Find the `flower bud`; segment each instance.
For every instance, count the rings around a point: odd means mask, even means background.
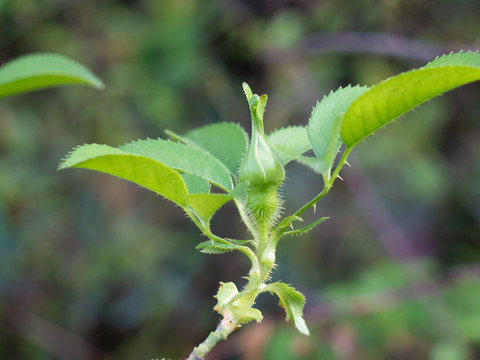
[[[278,189],[285,177],[285,172],[282,164],[267,142],[265,136],[263,122],[263,115],[267,99],[266,94],[259,97],[256,95],[252,95],[248,85],[244,84],[244,88],[249,101],[252,118],[252,134],[250,144],[246,154],[242,161],[239,172],[239,180],[248,184],[248,207],[252,215],[258,224],[266,224],[270,225],[278,206],[278,198],[277,193]]]

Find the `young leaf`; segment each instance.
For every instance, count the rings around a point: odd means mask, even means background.
[[[261,323],[263,319],[263,316],[261,311],[257,309],[253,308],[243,307],[234,306],[232,310],[233,315],[236,319],[240,319],[238,321],[238,325],[242,325],[248,323],[254,319],[257,323]]]
[[[280,221],[274,229],[275,230],[283,229],[289,227],[293,227],[293,223],[296,221],[300,221],[303,222],[303,220],[302,218],[298,216],[293,215],[291,216],[286,217]]]
[[[201,176],[189,173],[185,173],[181,175],[187,187],[188,193],[191,194],[209,194],[210,192],[210,184],[207,179]]]
[[[30,91],[62,85],[76,84],[89,85],[100,90],[104,87],[103,82],[89,70],[82,65],[62,56],[54,54],[34,54],[21,57],[6,64],[0,68],[0,97],[12,95]]]
[[[306,127],[302,126],[294,126],[290,127],[282,128],[270,133],[267,137],[267,141],[277,155],[282,164],[285,165],[296,158],[298,156],[306,152],[311,149],[311,145],[307,135]]]
[[[235,175],[239,167],[243,155],[246,151],[248,143],[248,138],[246,132],[238,124],[226,122],[223,122],[201,127],[193,130],[184,135],[184,138],[192,141],[218,159],[227,167],[232,175]]]
[[[242,325],[254,320],[258,323],[262,322],[263,318],[263,316],[260,310],[250,307],[245,307],[233,306],[232,311],[233,315],[235,319],[238,319],[237,322],[238,325]]]
[[[207,223],[209,222],[211,218],[217,210],[227,202],[235,198],[239,200],[244,199],[247,195],[247,183],[239,183],[230,193],[226,194],[221,194],[213,193],[215,194],[201,193],[192,193],[189,189],[189,194],[186,199],[189,206]],[[183,174],[183,176],[187,174]],[[187,185],[188,188],[188,182]]]
[[[421,68],[409,71],[390,78],[372,87],[362,95],[349,107],[344,116],[341,131],[341,136],[344,143],[351,148],[383,126],[408,111],[426,101],[440,94],[457,87],[480,79],[480,53],[455,53],[438,58],[425,66]]]
[[[305,300],[304,296],[299,292],[292,287],[284,283],[278,282],[266,285],[262,292],[267,291],[278,296],[280,300],[280,305],[285,309],[287,317],[286,318],[287,322],[290,318],[295,326],[301,333],[305,335],[309,335],[309,331],[305,322],[303,318],[303,308]]]
[[[195,211],[198,216],[208,223],[216,211],[227,202],[233,199],[233,196],[226,194],[218,194],[190,194],[186,196],[186,203]]]
[[[182,206],[186,206],[185,199],[188,193],[185,183],[181,176],[175,171],[161,162],[155,160],[144,156],[128,154],[117,148],[115,148],[105,145],[91,144],[82,146],[76,149],[65,158],[59,166],[58,170],[75,167],[84,168],[102,172],[119,177],[137,184],[153,191]]]
[[[250,105],[250,100],[253,96],[253,93],[251,89],[248,84],[244,82],[242,85],[244,92],[248,100],[248,101]]]
[[[241,200],[247,199],[246,198],[247,196],[248,186],[246,182],[241,182],[243,183],[239,183],[229,194],[229,195]]]
[[[240,246],[242,245],[232,244],[228,244],[216,242],[214,242],[211,240],[207,240],[197,245],[196,249],[203,253],[210,254],[220,254],[230,252],[236,250],[240,250],[246,246]]]
[[[330,217],[323,217],[316,220],[312,223],[306,226],[299,229],[289,231],[284,234],[285,235],[297,235],[305,233],[311,230],[319,224],[323,222],[329,218]]]
[[[119,147],[122,151],[135,155],[140,155],[148,157],[161,162],[166,165],[174,169],[198,175],[206,178],[217,186],[228,192],[233,189],[233,183],[230,173],[220,161],[202,149],[193,149],[183,144],[161,139],[152,140],[153,139],[141,140],[126,144]]]
[[[239,292],[236,286],[233,282],[226,282],[228,283],[221,282],[219,289],[215,297],[218,300],[214,310],[222,313],[230,307],[231,303],[234,298]]]
[[[361,86],[350,87],[340,88],[322,99],[313,109],[307,128],[308,137],[312,147],[318,159],[315,163],[316,170],[323,174],[329,174],[333,163],[341,145],[340,131],[342,123],[342,118],[345,112],[357,98],[369,89]]]

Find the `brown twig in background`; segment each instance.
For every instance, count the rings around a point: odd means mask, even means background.
[[[478,50],[478,47],[462,44],[440,44],[423,40],[419,40],[397,35],[384,33],[352,32],[346,32],[342,33],[327,33],[311,35],[307,37],[295,48],[289,51],[278,49],[268,49],[264,55],[267,63],[282,63],[294,61],[302,58],[331,53],[354,54],[358,53],[365,54],[372,54],[399,58],[416,61],[428,61],[438,56],[454,51],[473,51]]]

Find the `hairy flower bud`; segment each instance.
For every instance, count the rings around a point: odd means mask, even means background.
[[[239,181],[248,183],[248,207],[257,224],[270,226],[278,207],[278,197],[277,192],[279,187],[285,178],[285,172],[282,164],[267,142],[265,136],[263,122],[263,115],[267,99],[266,95],[259,96],[252,94],[248,85],[244,84],[244,88],[249,101],[252,118],[252,134],[250,144],[246,154],[242,161],[239,172]]]

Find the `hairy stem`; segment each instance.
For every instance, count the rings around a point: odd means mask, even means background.
[[[253,306],[257,297],[262,291],[269,276],[275,265],[275,250],[269,251],[268,240],[271,237],[267,235],[262,240],[262,252],[257,251],[254,258],[261,261],[252,262],[252,267],[249,273],[248,282],[245,286],[242,292],[231,298],[228,304],[222,304],[225,306],[232,304],[248,309]],[[246,319],[234,315],[231,311],[228,310],[222,313],[224,317],[217,327],[217,329],[209,334],[205,341],[196,347],[194,349],[187,360],[203,360],[216,344],[223,340],[226,340],[229,335],[243,324],[251,320],[243,321]]]
[[[238,327],[234,324],[226,315],[219,323],[215,331],[210,333],[206,339],[199,346],[195,347],[190,355],[187,360],[203,360],[216,344],[221,341],[226,340],[229,335]]]

